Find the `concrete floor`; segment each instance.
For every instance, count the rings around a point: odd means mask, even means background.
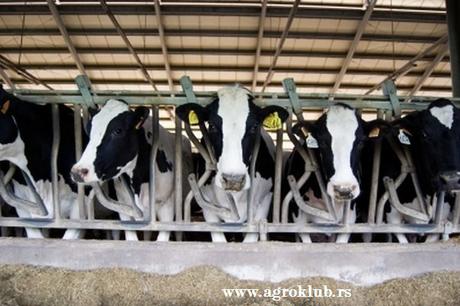
[[[237,278],[277,282],[290,278],[324,276],[361,285],[371,285],[395,278],[410,277],[428,272],[443,271],[460,271],[460,244],[449,242],[443,243],[402,245],[396,244],[350,244],[346,245],[330,244],[302,244],[271,242],[248,244],[238,244],[234,243],[222,244],[183,242],[146,242],[83,240],[71,241],[46,239],[0,238],[0,264],[23,264],[58,267],[80,270],[117,267],[130,268],[138,271],[162,274],[175,274],[192,267],[207,265],[215,266]]]

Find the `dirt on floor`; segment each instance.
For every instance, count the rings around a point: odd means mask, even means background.
[[[101,305],[260,305],[410,305],[460,305],[460,272],[445,272],[431,273],[408,279],[396,279],[370,287],[359,287],[343,282],[338,282],[328,278],[293,279],[278,283],[270,283],[254,281],[241,281],[215,268],[207,266],[194,268],[173,276],[166,276],[137,272],[125,269],[103,269],[88,271],[75,271],[53,268],[42,268],[27,266],[0,266],[0,305],[80,305],[84,306]],[[260,289],[256,294],[262,297],[248,297],[248,291],[245,298],[239,297],[225,297],[223,288],[228,289]],[[308,297],[289,297],[290,294],[300,294],[299,286],[306,290],[302,293]],[[335,293],[336,297],[324,297]],[[319,291],[314,289],[322,289],[321,296]]]

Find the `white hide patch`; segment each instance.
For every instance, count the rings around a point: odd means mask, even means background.
[[[221,178],[223,173],[231,175],[246,175],[244,190],[250,188],[250,180],[247,168],[243,161],[243,154],[241,142],[246,130],[246,121],[249,113],[248,96],[249,92],[245,89],[238,86],[233,87],[227,87],[223,88],[218,91],[219,103],[218,114],[222,119],[222,132],[223,142],[222,153],[217,164],[217,169],[215,184],[222,189]]]
[[[333,185],[350,186],[356,186],[353,192],[354,199],[360,194],[358,181],[354,175],[351,166],[351,153],[355,139],[355,133],[358,127],[358,121],[354,110],[339,105],[335,105],[330,107],[327,113],[326,126],[331,136],[331,146],[333,157],[334,174],[331,178],[327,185],[327,191],[330,196],[333,197]]]
[[[28,162],[25,153],[25,145],[18,131],[18,135],[15,141],[11,143],[5,144],[0,144],[0,161],[8,161],[14,164],[21,169],[29,174],[30,177],[32,177],[27,166]]]
[[[439,107],[432,107],[430,110],[431,115],[437,119],[440,123],[449,129],[451,129],[454,119],[454,110],[452,105],[445,105],[447,106]]]
[[[111,98],[94,117],[92,120],[91,125],[90,140],[80,160],[74,165],[74,169],[79,169],[84,168],[88,169],[88,174],[84,178],[85,183],[97,182],[101,179],[96,174],[94,166],[94,162],[96,158],[97,148],[101,143],[108,125],[112,119],[121,113],[129,111],[129,108],[127,104]]]

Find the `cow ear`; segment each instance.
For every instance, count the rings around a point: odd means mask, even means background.
[[[382,137],[385,133],[387,131],[391,128],[391,124],[384,120],[380,119],[374,119],[376,120],[368,121],[369,122],[364,121],[364,133],[368,138],[375,139]]]
[[[6,114],[8,111],[10,107],[10,100],[7,99],[2,105],[0,111],[2,112],[0,113]]]
[[[282,107],[274,105],[270,105],[261,109],[259,112],[259,117],[261,122],[263,122],[263,125],[266,129],[271,130],[277,130],[282,128],[282,124],[285,122],[289,115],[289,113]]]
[[[206,108],[196,103],[187,103],[176,107],[175,113],[181,120],[191,125],[196,125],[200,123],[208,120],[208,113]]]
[[[149,109],[145,107],[139,107],[135,109],[134,114],[134,121],[133,121],[135,130],[136,129],[140,129],[149,115]]]

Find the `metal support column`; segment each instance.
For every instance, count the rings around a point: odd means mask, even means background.
[[[460,49],[460,19],[458,18],[460,15],[460,2],[456,0],[446,0],[447,23],[448,25],[448,38],[450,53],[450,59],[452,79],[453,97],[460,97],[460,57],[459,53]]]

